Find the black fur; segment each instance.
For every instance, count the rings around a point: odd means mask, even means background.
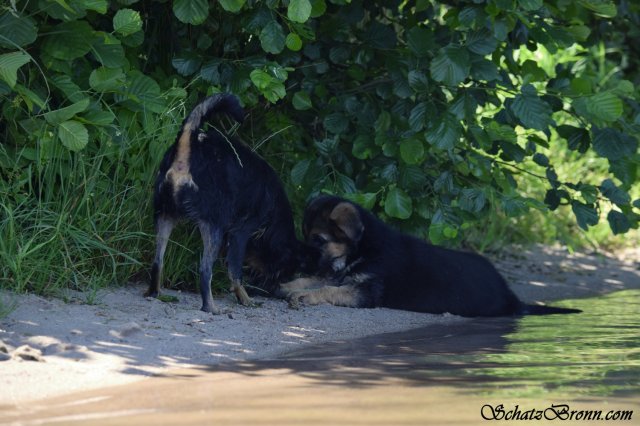
[[[432,245],[414,237],[398,232],[358,205],[334,196],[322,196],[315,199],[308,205],[304,216],[303,231],[309,243],[314,244],[321,250],[328,244],[325,237],[346,247],[344,263],[344,268],[330,266],[337,260],[325,257],[319,264],[318,273],[336,286],[348,285],[357,287],[357,296],[353,302],[353,307],[383,307],[438,314],[447,312],[467,317],[536,314],[575,313],[581,311],[554,307],[527,305],[519,300],[489,260],[477,254],[452,250]],[[351,206],[357,214],[342,217],[341,222],[331,217],[331,213],[341,202]]]
[[[200,288],[203,304],[201,309],[209,312],[213,311],[210,283],[213,264],[221,248],[226,252],[226,262],[233,289],[242,304],[252,303],[241,284],[243,262],[247,260],[251,269],[251,276],[268,292],[273,292],[280,280],[288,278],[299,267],[304,249],[303,244],[296,239],[291,208],[279,178],[271,167],[245,144],[214,129],[204,133],[199,129],[206,120],[216,114],[225,113],[241,123],[245,114],[234,96],[226,93],[209,97],[195,107],[183,123],[175,143],[165,154],[154,187],[154,219],[158,241],[156,255],[151,272],[151,282],[146,295],[156,297],[160,290],[164,251],[172,228],[178,219],[185,219],[199,225],[204,245],[200,268]]]

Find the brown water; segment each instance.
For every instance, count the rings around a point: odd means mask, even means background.
[[[0,423],[32,425],[47,424],[165,424],[188,425],[215,424],[261,425],[334,424],[372,425],[416,424],[480,424],[491,418],[503,423],[527,423],[531,417],[541,416],[536,424],[553,423],[573,417],[573,424],[614,422],[585,420],[597,416],[632,417],[620,423],[640,425],[640,290],[630,290],[598,298],[570,301],[562,305],[583,309],[585,313],[578,315],[559,315],[513,319],[475,319],[461,324],[437,326],[309,347],[275,359],[180,371],[129,385],[104,389],[43,401],[19,408],[0,405]],[[519,421],[504,421],[515,416]]]

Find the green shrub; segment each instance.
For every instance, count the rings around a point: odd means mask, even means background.
[[[615,235],[638,228],[638,139],[640,124],[638,59],[640,6],[631,1],[589,0],[477,0],[457,1],[267,0],[173,1],[41,0],[9,2],[0,9],[0,176],[0,180],[2,280],[16,288],[45,291],[51,283],[71,282],[82,288],[90,281],[121,281],[148,260],[152,239],[148,199],[160,156],[173,140],[184,113],[207,93],[229,90],[240,97],[250,116],[239,134],[265,157],[283,177],[298,217],[308,197],[324,191],[338,193],[364,205],[399,227],[440,244],[456,244],[480,232],[492,220],[523,222],[539,211],[566,209],[583,230],[606,220]],[[180,256],[177,251],[168,258],[182,276],[192,269],[194,253]],[[601,161],[593,174],[586,158]],[[193,237],[185,244],[197,252]],[[586,165],[567,169],[564,162]]]

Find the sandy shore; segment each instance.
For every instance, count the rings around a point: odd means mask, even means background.
[[[237,305],[231,296],[216,300],[227,313],[215,316],[199,312],[200,298],[195,294],[164,291],[179,298],[177,304],[142,298],[145,284],[139,283],[103,291],[87,302],[87,295],[69,292],[63,299],[51,299],[0,292],[3,305],[14,304],[15,309],[0,322],[0,405],[23,405],[29,401],[83,390],[133,382],[169,369],[214,364],[221,362],[271,357],[308,344],[347,339],[441,323],[472,320],[449,315],[432,315],[382,309],[353,309],[328,306],[303,307],[299,310],[290,309],[285,301],[258,298],[261,307],[248,308]],[[592,296],[629,288],[640,288],[640,250],[630,250],[615,255],[569,253],[563,248],[534,247],[526,250],[515,249],[495,261],[522,300],[532,303]]]

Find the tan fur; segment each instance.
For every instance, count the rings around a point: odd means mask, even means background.
[[[331,258],[339,258],[347,255],[347,245],[343,243],[333,242],[328,242],[323,249]]]
[[[329,218],[344,232],[347,237],[353,241],[357,240],[363,229],[363,226],[358,212],[354,205],[350,203],[343,202],[338,204],[337,204],[331,212]]]
[[[245,256],[245,262],[249,267],[252,270],[262,274],[265,274],[267,269],[265,265],[261,259],[251,253],[247,253]]]
[[[165,179],[170,181],[173,186],[173,195],[175,197],[180,189],[185,185],[190,186],[197,190],[198,188],[193,179],[189,167],[189,161],[191,146],[191,123],[187,122],[184,126],[182,134],[178,141],[176,153],[173,163],[167,172],[166,171]]]
[[[237,281],[233,281],[230,290],[234,292],[240,304],[244,306],[254,306],[253,300],[249,297],[244,287],[240,281],[236,280]]]
[[[295,291],[308,289],[321,287],[326,285],[329,283],[325,280],[320,278],[314,277],[302,277],[280,285],[281,290],[285,292],[290,293]]]
[[[328,303],[336,306],[355,307],[359,307],[359,291],[355,286],[347,285],[338,287],[334,286],[325,286],[318,289],[304,290],[293,291],[290,295],[290,302],[294,307],[300,304],[315,305],[323,303]]]

